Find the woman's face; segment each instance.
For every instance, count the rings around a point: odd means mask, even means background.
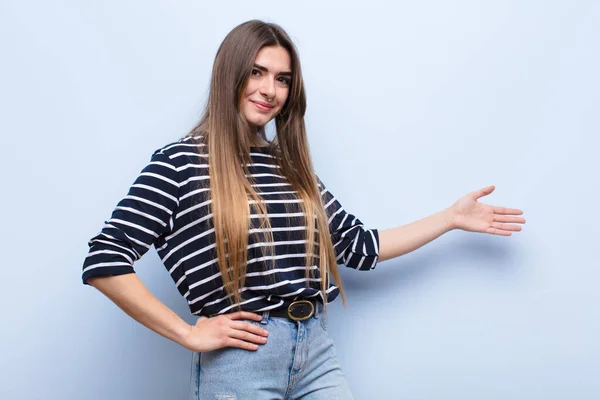
[[[291,62],[289,53],[282,46],[266,46],[261,49],[257,55],[244,93],[241,100],[241,111],[250,124],[257,127],[264,126],[281,111],[287,99],[289,93],[292,75],[291,70]]]

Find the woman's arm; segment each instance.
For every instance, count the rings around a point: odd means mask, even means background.
[[[520,225],[513,225],[526,223],[524,218],[513,216],[522,214],[522,210],[487,205],[477,202],[478,199],[493,192],[495,186],[490,186],[466,195],[460,199],[451,207],[418,221],[399,227],[379,231],[379,262],[403,255],[415,250],[439,237],[449,231],[455,229],[506,236],[510,236],[512,232],[521,230]]]
[[[171,158],[160,149],[154,153],[150,162],[141,172],[125,197],[119,203],[100,233],[89,241],[90,250],[84,262],[82,277],[83,282],[95,287],[129,315],[144,326],[192,351],[208,351],[223,347],[238,347],[249,350],[255,350],[265,342],[266,330],[241,319],[258,321],[262,318],[255,313],[239,312],[212,318],[200,317],[194,326],[190,326],[159,300],[148,290],[135,273],[133,266],[134,262],[145,254],[151,246],[156,244],[156,239],[172,229],[173,217],[179,206],[179,190],[181,181],[177,167]]]
[[[194,327],[188,324],[153,295],[146,287],[135,273],[121,275],[93,278],[88,279],[88,283],[104,294],[131,317],[146,327],[192,351],[208,351],[223,347],[237,347],[249,350],[254,350],[258,348],[257,344],[262,344],[266,342],[267,331],[246,321],[236,321],[240,319],[247,319],[258,321],[262,319],[260,315],[248,312],[238,312],[213,318],[201,317]]]
[[[389,229],[379,231],[379,254],[378,261],[380,262],[406,254],[415,250],[432,241],[447,232],[453,229],[453,219],[449,208],[430,216],[409,224]]]

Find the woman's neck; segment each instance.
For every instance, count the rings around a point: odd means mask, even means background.
[[[250,139],[250,146],[253,147],[265,147],[269,145],[269,142],[265,141],[262,137],[257,136]]]

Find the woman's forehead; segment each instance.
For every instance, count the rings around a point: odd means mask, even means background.
[[[287,50],[280,46],[265,46],[259,50],[255,59],[255,64],[263,69],[265,69],[269,72],[276,74],[286,72],[291,73],[291,59]]]

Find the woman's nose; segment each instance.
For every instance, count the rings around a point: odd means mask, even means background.
[[[263,80],[261,87],[261,92],[266,98],[271,99],[275,96],[275,85],[274,83],[271,79],[267,78]]]

